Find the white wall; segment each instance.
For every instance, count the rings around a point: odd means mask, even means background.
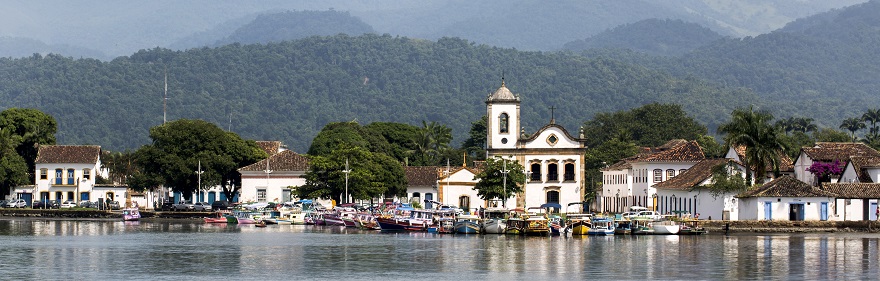
[[[707,219],[711,217],[714,220],[722,220],[724,211],[729,211],[730,220],[736,220],[740,217],[738,204],[736,203],[739,199],[734,198],[735,193],[719,194],[717,197],[707,190],[699,189],[693,191],[658,189],[657,194],[659,198],[665,198],[671,201],[670,197],[673,195],[680,200],[684,199],[690,202],[696,201],[695,207],[700,219]],[[658,206],[658,211],[669,209],[668,202],[657,200],[663,206]]]
[[[517,143],[518,137],[520,133],[519,114],[519,106],[520,105],[508,102],[506,103],[494,103],[487,106],[488,126],[489,133],[488,138],[490,149],[507,148],[515,148]],[[499,133],[500,122],[499,117],[502,113],[506,113],[508,116],[508,131],[505,133]],[[507,138],[507,143],[502,143],[502,139]]]
[[[747,220],[765,220],[765,202],[771,202],[771,220],[790,221],[790,206],[793,203],[803,203],[804,207],[804,220],[809,221],[817,221],[821,220],[820,210],[822,202],[828,202],[828,220],[836,220],[834,217],[834,202],[832,198],[822,197],[756,197],[752,198],[743,198],[740,202],[740,219]]]
[[[305,185],[305,180],[300,172],[277,172],[270,174],[267,181],[266,173],[256,173],[242,172],[242,186],[240,190],[239,202],[258,202],[257,193],[258,189],[266,189],[266,197],[264,202],[270,202],[283,201],[282,199],[286,197],[283,193],[283,190],[287,189],[291,186],[295,187]]]
[[[87,164],[79,163],[64,163],[36,164],[34,178],[36,183],[33,198],[33,200],[40,200],[40,192],[48,192],[49,200],[74,200],[79,204],[82,192],[89,192],[89,201],[95,201],[92,190],[95,183],[95,179],[99,172],[99,162]],[[62,169],[62,185],[55,185],[56,174],[55,169]],[[68,185],[68,169],[74,169],[73,185]],[[84,179],[83,175],[83,169],[90,169],[90,179]],[[47,169],[47,179],[40,179],[41,175],[41,169]],[[68,198],[68,192],[75,192],[74,198]],[[62,198],[57,198],[56,192],[62,192]]]

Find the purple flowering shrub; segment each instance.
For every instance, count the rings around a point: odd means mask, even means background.
[[[829,180],[831,175],[841,175],[843,172],[843,168],[839,160],[835,160],[831,163],[823,162],[815,162],[806,170],[817,176],[821,180]]]

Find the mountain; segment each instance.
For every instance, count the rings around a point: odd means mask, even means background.
[[[329,37],[310,37],[293,41],[251,45],[233,44],[215,48],[201,48],[179,51],[155,48],[105,62],[92,59],[75,59],[52,55],[0,60],[0,108],[19,107],[37,108],[55,117],[59,124],[58,142],[69,144],[99,144],[110,150],[130,149],[148,143],[148,128],[161,124],[165,72],[168,77],[168,120],[184,118],[207,120],[250,139],[283,141],[296,151],[303,152],[320,129],[329,122],[355,120],[362,124],[383,121],[417,124],[434,121],[452,128],[456,143],[464,140],[472,123],[485,114],[485,97],[500,86],[503,72],[508,87],[522,98],[523,127],[530,134],[550,121],[550,106],[556,106],[555,119],[572,132],[598,112],[612,112],[656,102],[681,104],[685,110],[712,129],[725,120],[732,108],[758,102],[754,94],[740,90],[722,89],[695,79],[681,79],[656,71],[607,59],[587,59],[578,55],[521,51],[475,44],[462,39],[442,38],[438,41],[374,35],[351,36],[338,35]]]
[[[702,25],[722,35],[731,37],[754,36],[776,29],[795,19],[866,1],[862,0],[774,0],[752,0],[730,1],[699,0],[631,1],[566,0],[550,2],[534,0],[488,0],[484,1],[448,0],[401,1],[397,0],[356,1],[350,0],[302,1],[268,0],[258,1],[223,0],[191,0],[187,1],[159,0],[150,1],[128,0],[111,1],[85,0],[73,2],[61,0],[4,0],[0,15],[0,37],[28,38],[52,45],[64,45],[97,50],[106,55],[96,58],[107,60],[130,54],[142,49],[158,47],[185,49],[211,45],[252,20],[258,15],[283,11],[344,11],[360,19],[379,33],[435,40],[444,37],[458,37],[481,44],[529,50],[558,50],[564,43],[586,38],[617,26],[652,18],[677,19]],[[80,56],[61,52],[67,56]]]
[[[653,55],[670,56],[678,56],[722,38],[718,33],[694,23],[689,23],[679,20],[646,19],[635,23],[619,26],[593,36],[584,40],[578,40],[564,44],[563,49],[575,51],[596,48],[609,48],[628,49]]]
[[[213,46],[220,46],[232,43],[246,44],[276,42],[299,39],[311,36],[324,36],[342,33],[350,35],[358,35],[375,32],[372,27],[346,12],[328,11],[299,11],[295,12],[285,11],[285,12],[260,15],[251,22],[239,28],[226,38],[217,42]]]
[[[41,54],[58,53],[62,53],[68,56],[77,57],[88,57],[92,58],[99,57],[104,57],[104,54],[99,51],[89,49],[80,47],[65,45],[50,45],[38,40],[29,38],[13,37],[0,37],[0,57],[23,57],[30,56],[36,53]]]

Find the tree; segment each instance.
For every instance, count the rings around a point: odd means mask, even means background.
[[[813,136],[816,142],[851,142],[851,137],[845,132],[844,132],[829,128],[823,128],[814,132]]]
[[[325,155],[310,155],[309,169],[304,176],[307,183],[297,188],[295,192],[299,198],[313,198],[332,199],[342,203],[347,188],[348,194],[354,199],[364,200],[386,196],[397,196],[406,194],[406,183],[403,168],[394,158],[381,153],[372,153],[364,148],[344,144]],[[346,162],[348,162],[348,183],[346,186]]]
[[[731,120],[727,123],[721,125],[718,130],[722,133],[726,134],[725,141],[729,146],[744,146],[746,149],[743,161],[747,168],[746,175],[746,183],[752,183],[752,174],[751,169],[754,169],[755,173],[764,173],[769,164],[773,169],[774,173],[778,175],[779,171],[780,157],[785,149],[778,135],[777,127],[771,126],[770,122],[773,118],[772,114],[765,112],[756,112],[751,106],[747,109],[738,108],[734,110],[731,115]]]
[[[444,125],[440,125],[433,121],[429,123],[422,121],[423,126],[413,143],[414,150],[412,152],[417,164],[415,165],[438,165],[440,161],[439,156],[445,153],[449,148],[449,144],[452,140],[451,129]]]
[[[467,152],[469,157],[474,160],[484,160],[486,156],[487,125],[487,116],[483,115],[480,119],[471,123],[471,127],[469,133],[469,137],[463,142],[462,147]]]
[[[473,188],[477,193],[478,197],[484,200],[503,199],[507,199],[519,193],[523,192],[523,188],[526,178],[523,166],[516,161],[506,160],[497,157],[487,159],[481,171],[473,177],[479,182]]]
[[[20,136],[14,135],[11,128],[0,126],[0,192],[3,196],[8,195],[13,188],[17,186],[29,183],[28,168],[25,159],[18,154],[15,149],[19,144],[20,140]]]
[[[880,123],[880,109],[869,109],[862,115],[861,119],[863,122],[867,122],[870,124],[869,133],[871,135],[878,135],[878,129],[877,124]]]
[[[741,192],[747,190],[749,183],[741,176],[741,171],[732,161],[728,161],[725,163],[714,166],[711,170],[712,178],[711,183],[706,186],[715,199],[722,194],[735,193]]]
[[[590,136],[586,144],[589,147],[599,146],[602,142],[615,138],[623,140],[630,139],[640,146],[659,146],[672,139],[685,139],[692,140],[696,139],[701,135],[705,135],[709,132],[706,127],[687,115],[680,105],[652,103],[632,110],[628,112],[622,111],[614,113],[599,113],[591,120],[584,123],[584,131],[586,136]]]
[[[11,108],[0,112],[0,127],[9,128],[11,135],[18,136],[18,143],[14,149],[25,161],[28,173],[34,175],[35,163],[38,149],[37,145],[53,145],[56,143],[55,134],[57,130],[57,122],[53,117],[37,109]],[[32,183],[34,177],[28,177],[28,181]]]
[[[853,117],[851,118],[844,119],[839,128],[846,130],[851,132],[851,143],[856,141],[855,133],[860,130],[865,128],[867,126],[863,123],[862,119]]]
[[[223,185],[228,199],[238,190],[230,190],[222,184],[229,180],[240,181],[240,176],[237,169],[254,163],[269,156],[253,142],[244,140],[236,134],[224,131],[212,123],[200,120],[181,119],[151,128],[150,136],[154,143],[141,147],[135,154],[136,163],[143,170],[143,175],[139,175],[137,181],[141,183],[160,182],[176,191],[181,192],[185,198],[190,198],[198,189],[199,176],[196,172],[200,164],[203,172],[200,178],[202,187],[218,185]]]
[[[725,147],[718,143],[714,137],[706,135],[702,135],[696,140],[703,151],[706,158],[718,158],[723,157],[726,152]]]

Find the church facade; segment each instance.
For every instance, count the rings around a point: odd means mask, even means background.
[[[517,162],[525,168],[524,172],[528,179],[523,188],[523,192],[505,202],[508,208],[519,208],[538,207],[545,204],[557,204],[561,207],[558,211],[565,212],[567,204],[584,201],[584,155],[586,151],[585,142],[581,133],[575,138],[565,128],[555,123],[554,118],[534,133],[527,136],[522,126],[520,111],[520,98],[509,90],[502,79],[502,86],[486,98],[487,117],[487,134],[486,145],[488,157],[495,157]],[[443,197],[444,203],[451,204],[466,201],[470,202],[471,210],[476,206],[488,207],[487,203],[474,196],[475,192],[464,190],[473,187],[470,183],[466,184],[459,179],[458,184],[449,186]],[[442,172],[437,186],[444,187],[445,178]]]

